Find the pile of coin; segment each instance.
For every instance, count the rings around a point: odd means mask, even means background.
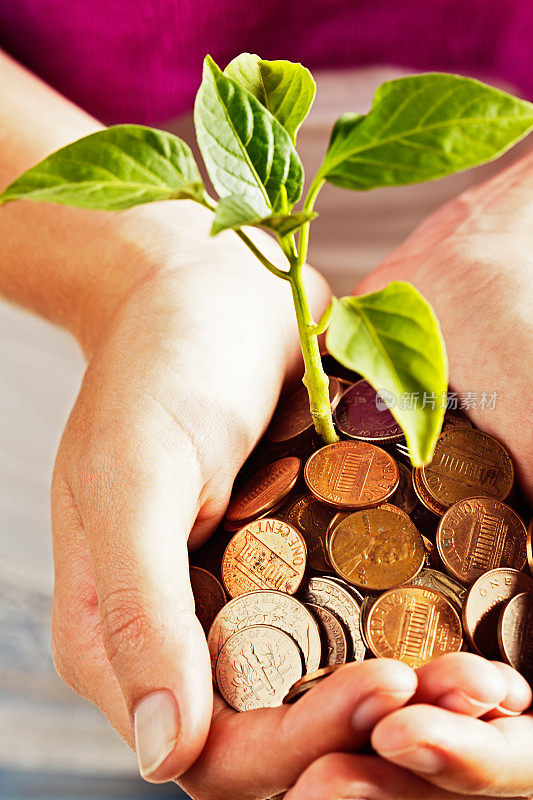
[[[533,568],[532,521],[527,532],[524,519],[531,517],[516,487],[511,456],[497,440],[474,427],[460,411],[448,412],[431,464],[412,470],[400,427],[373,388],[330,361],[330,396],[340,441],[325,446],[316,438],[303,387],[281,402],[264,437],[239,474],[222,526],[206,546],[192,554],[191,578],[198,616],[206,632],[216,686],[228,704],[241,711],[293,702],[343,663],[374,657],[391,657],[417,667],[446,653],[467,649],[493,659],[503,659],[533,681],[533,580],[525,570]]]

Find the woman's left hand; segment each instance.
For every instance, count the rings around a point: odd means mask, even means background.
[[[468,412],[478,426],[500,438],[511,451],[524,492],[533,500],[530,438],[524,435],[521,417],[531,394],[531,372],[523,359],[531,350],[532,336],[531,315],[524,310],[530,307],[533,290],[531,275],[531,213],[533,206],[533,153],[485,184],[475,187],[431,216],[358,287],[356,293],[379,290],[391,280],[409,280],[432,302],[441,321],[449,353],[451,386],[460,394],[474,388],[489,388],[499,395],[495,410],[477,409]],[[520,708],[514,705],[515,714],[469,710],[460,706],[461,692],[438,698],[421,693],[420,688],[412,704],[389,714],[375,725],[371,739],[376,756],[332,752],[316,761],[306,770],[286,796],[286,800],[448,800],[473,796],[485,798],[533,796],[533,713],[516,715],[530,706],[531,698]],[[468,680],[475,679],[480,690],[486,679],[480,674],[482,659],[474,670],[466,662],[475,657],[463,653],[452,658],[468,667]],[[442,671],[442,659],[418,670],[419,688],[422,675],[427,685],[435,683],[436,672],[428,682],[428,670]],[[499,663],[498,669],[510,669]]]
[[[378,722],[372,733],[371,742],[377,756],[333,752],[315,761],[301,776],[295,785],[286,795],[285,800],[408,800],[452,800],[472,796],[485,799],[505,797],[533,797],[533,713],[518,715],[512,710],[526,707],[531,694],[518,674],[501,663],[492,662],[509,680],[510,692],[505,702],[482,718],[477,718],[484,710],[480,703],[478,709],[462,704],[466,691],[446,688],[447,673],[457,682],[457,669],[464,671],[460,683],[466,685],[473,677],[474,658],[478,669],[482,668],[481,658],[462,653],[441,659],[418,670],[419,688],[412,704],[391,713]],[[438,700],[434,695],[438,690],[436,683],[441,682],[444,693]],[[443,662],[447,658],[447,670]]]
[[[439,708],[422,705],[413,705],[392,714],[378,724],[372,737],[373,746],[382,757],[336,753],[330,754],[313,763],[286,796],[286,800],[393,800],[457,800],[466,796],[489,798],[514,797],[532,797],[533,775],[533,714],[490,721],[468,718]]]
[[[479,722],[473,717],[518,714],[531,704],[531,691],[525,680],[507,665],[488,661],[472,654],[463,652],[444,655],[415,672],[400,662],[388,659],[377,659],[346,665],[328,677],[293,705],[238,714],[229,708],[215,695],[215,712],[206,747],[193,767],[181,777],[180,784],[195,800],[257,800],[274,795],[291,786],[285,800],[338,800],[348,798],[371,800],[391,800],[395,795],[395,772],[407,776],[407,772],[380,759],[354,754],[367,742],[371,732],[400,714],[407,701],[446,714],[468,723]],[[398,800],[417,800],[408,782]],[[391,772],[390,792],[381,778]],[[425,798],[431,787],[427,784],[420,796]],[[449,793],[435,790],[437,800]],[[421,780],[410,775],[415,784],[424,784]],[[363,783],[360,772],[365,769]]]

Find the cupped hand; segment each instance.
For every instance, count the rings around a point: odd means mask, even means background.
[[[211,215],[184,203],[141,212],[138,225],[150,242],[146,273],[118,300],[114,275],[112,313],[103,316],[100,309],[87,309],[84,344],[91,357],[82,387],[64,433],[57,458],[52,492],[55,580],[53,615],[53,650],[58,672],[71,687],[99,706],[130,743],[133,720],[141,773],[153,780],[170,780],[191,766],[205,743],[212,715],[212,680],[205,636],[195,614],[189,578],[187,546],[202,543],[218,525],[225,510],[236,473],[265,428],[284,380],[298,365],[298,343],[288,284],[267,272],[232,233],[210,240]],[[326,283],[309,269],[309,291],[318,316],[329,300]],[[91,329],[91,319],[105,320],[97,331]]]
[[[488,798],[533,795],[533,769],[530,762],[533,745],[533,718],[530,714],[520,715],[531,704],[532,690],[521,676],[505,664],[489,661],[468,653],[446,655],[417,670],[418,688],[409,705],[390,713],[377,722],[371,735],[371,743],[377,755],[373,756],[331,751],[316,760],[306,769],[284,800],[338,800],[343,797],[361,800],[456,800],[472,795]]]
[[[533,229],[530,223],[533,210],[533,154],[485,184],[475,187],[431,216],[370,275],[355,288],[357,293],[378,290],[393,280],[409,280],[431,301],[441,322],[449,354],[451,387],[460,394],[476,393],[478,402],[467,411],[476,424],[505,443],[513,456],[521,484],[529,498],[533,498],[532,432],[524,423],[533,387],[529,356],[533,350],[533,326],[530,310],[533,300]],[[420,686],[413,703],[378,722],[370,739],[378,756],[331,753],[313,762],[286,796],[286,800],[335,800],[339,798],[363,798],[367,800],[447,800],[473,795],[483,798],[533,796],[533,714],[523,712],[531,705],[531,692],[521,677],[508,667],[461,653],[438,661],[418,671]],[[490,669],[494,681],[495,669],[509,682],[507,698],[489,709],[492,699],[481,696],[490,685]],[[479,402],[482,392],[497,395],[495,407]],[[473,658],[478,660],[475,670],[467,660]]]
[[[511,451],[523,489],[533,501],[533,428],[528,424],[533,386],[531,359],[533,350],[533,227],[533,151],[528,156],[486,183],[469,190],[433,214],[373,272],[356,287],[356,294],[383,288],[391,280],[411,281],[433,305],[441,323],[448,351],[451,388],[463,396],[467,413],[477,426],[501,440]]]

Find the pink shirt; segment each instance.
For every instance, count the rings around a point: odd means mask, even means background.
[[[207,51],[223,66],[240,51],[258,52],[264,58],[285,58],[301,61],[312,69],[377,64],[390,64],[416,69],[451,70],[510,83],[529,96],[533,96],[533,8],[531,0],[231,0],[25,0],[0,0],[0,46],[74,101],[106,122],[162,122],[190,109],[201,77],[202,58]]]

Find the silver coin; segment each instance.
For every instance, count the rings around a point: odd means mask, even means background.
[[[423,568],[416,577],[409,581],[409,585],[414,585],[440,592],[449,600],[460,613],[467,593],[467,589],[454,579],[446,574],[430,568]]]
[[[322,606],[331,611],[342,623],[348,632],[352,651],[351,658],[355,661],[361,661],[365,658],[366,647],[361,637],[360,626],[360,607],[353,594],[349,592],[341,585],[329,577],[311,577],[301,595],[306,602]]]
[[[348,645],[346,635],[342,624],[330,610],[325,607],[310,603],[305,605],[316,619],[322,632],[324,643],[325,644],[323,662],[325,666],[334,666],[346,663],[348,652]]]
[[[345,580],[339,576],[335,575],[326,575],[327,579],[336,583],[352,595],[359,607],[364,599],[364,595],[355,587],[350,584]]]
[[[242,594],[225,605],[215,618],[209,632],[207,639],[214,671],[218,655],[225,642],[237,631],[248,627],[260,625],[270,625],[283,631],[293,638],[301,649],[307,673],[314,671],[320,667],[322,652],[322,645],[318,624],[303,604],[290,595],[273,590],[266,590]]]
[[[378,595],[373,595],[367,594],[362,601],[360,612],[360,627],[361,635],[367,649],[369,648],[367,632],[366,628],[368,615],[372,606],[378,598]]]
[[[303,667],[300,649],[294,640],[287,634],[275,627],[263,625],[246,627],[232,635],[221,648],[216,665],[216,683],[223,698],[236,710],[245,711],[281,705],[284,698],[291,686],[302,677]]]

